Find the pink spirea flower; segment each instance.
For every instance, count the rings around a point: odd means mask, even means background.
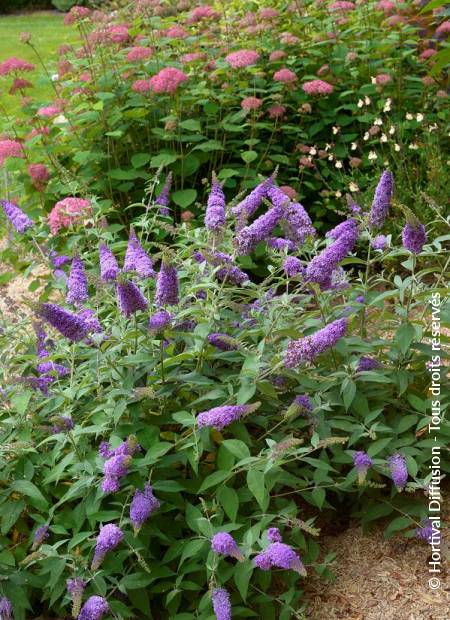
[[[436,28],[435,35],[439,38],[443,38],[450,34],[450,21],[446,20],[448,21],[445,21]]]
[[[405,23],[405,19],[403,16],[396,14],[398,15],[393,15],[387,20],[387,24],[390,26],[394,26]]]
[[[47,168],[44,164],[30,164],[28,167],[28,171],[33,184],[35,188],[39,191],[44,191],[45,188],[50,177],[50,174]]]
[[[261,107],[262,103],[263,103],[261,99],[254,97],[250,96],[245,98],[241,101],[241,105],[242,109],[247,110],[255,110]]]
[[[142,94],[148,93],[152,88],[150,83],[150,79],[139,79],[141,80],[137,80],[133,83],[131,88],[135,92]]]
[[[9,90],[9,94],[14,94],[18,91],[22,91],[27,88],[31,88],[33,85],[31,82],[25,79],[21,78],[15,78],[11,87]]]
[[[437,54],[437,50],[436,50],[432,48],[428,48],[421,53],[419,57],[420,60],[426,60],[431,57]]]
[[[258,60],[260,56],[258,52],[251,50],[244,49],[228,54],[224,59],[234,68],[242,68],[250,66],[255,64]]]
[[[78,21],[79,21],[88,17],[91,15],[91,11],[89,8],[80,6],[73,6],[68,13],[64,16],[64,25],[71,25]]]
[[[424,86],[428,87],[433,85],[436,83],[432,76],[423,76],[421,80]]]
[[[287,53],[282,50],[276,50],[272,52],[269,57],[269,61],[273,61],[272,62],[280,60],[286,57]]]
[[[162,32],[163,35],[168,38],[175,39],[183,39],[190,35],[188,35],[188,33],[183,27],[178,25],[175,25]]]
[[[9,157],[16,157],[21,158],[24,156],[23,152],[23,148],[21,144],[17,141],[6,139],[4,140],[0,140],[0,166],[4,164],[5,159]]]
[[[56,234],[61,228],[68,228],[71,224],[80,222],[86,217],[88,217],[92,214],[92,210],[90,201],[76,197],[68,197],[57,202],[48,216],[48,223],[52,234]]]
[[[293,188],[289,186],[285,185],[281,186],[280,185],[280,190],[287,196],[292,200],[295,201],[298,199],[298,195],[297,191]]]
[[[342,11],[342,12],[355,10],[355,6],[352,2],[345,0],[338,0],[329,5],[329,9],[333,11]]]
[[[290,33],[282,33],[282,35],[280,38],[280,42],[284,45],[294,45],[300,42],[300,38]]]
[[[276,119],[284,116],[284,115],[286,111],[286,107],[280,104],[275,104],[268,109],[269,118]]]
[[[35,70],[35,65],[23,60],[16,57],[11,57],[0,63],[0,75],[4,76],[13,73],[26,72]]]
[[[259,10],[258,14],[261,19],[265,20],[269,20],[277,18],[279,15],[279,11],[276,9],[269,7],[265,8],[263,8]]]
[[[54,104],[51,105],[42,107],[38,109],[37,114],[39,116],[49,118],[54,117],[62,113],[62,111],[61,106]]]
[[[150,87],[154,92],[159,94],[164,93],[173,93],[177,90],[178,86],[188,79],[187,75],[182,71],[173,67],[167,67],[163,69],[149,80]]]
[[[110,26],[107,30],[108,39],[114,43],[123,43],[128,41],[130,37],[129,32],[127,26],[121,24]]]
[[[153,49],[148,47],[134,47],[127,53],[126,57],[128,61],[132,62],[144,60],[152,56],[153,52]]]
[[[376,80],[376,84],[382,86],[386,85],[392,81],[392,79],[390,75],[388,74],[378,74],[375,79]]]
[[[327,95],[332,93],[334,89],[332,85],[325,81],[319,79],[315,79],[317,80],[308,81],[303,84],[302,88],[305,93],[311,95]]]
[[[281,83],[291,84],[297,81],[298,79],[295,73],[290,70],[286,68],[283,68],[276,72],[275,72],[273,77],[274,81],[283,82]]]
[[[221,14],[214,10],[211,6],[207,5],[202,5],[193,9],[188,18],[187,23],[191,24],[196,23],[202,20],[207,19],[219,19]]]
[[[386,14],[393,12],[396,8],[396,5],[390,0],[381,0],[375,5],[377,10],[382,11]]]
[[[185,64],[188,63],[206,59],[205,58],[205,54],[201,52],[191,52],[193,53],[184,54],[181,58],[181,62]]]

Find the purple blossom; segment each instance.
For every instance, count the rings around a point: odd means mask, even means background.
[[[131,455],[121,454],[115,454],[106,460],[103,467],[104,479],[102,483],[102,491],[106,494],[117,492],[120,488],[120,478],[126,476],[132,459]]]
[[[418,254],[422,251],[423,247],[427,240],[426,230],[424,225],[420,223],[417,225],[415,225],[408,223],[404,227],[402,233],[402,237],[403,247],[413,253]]]
[[[288,239],[280,238],[282,237],[274,238],[273,237],[268,239],[267,243],[269,247],[273,249],[282,251],[284,250],[289,251],[293,251],[297,248],[294,242]]]
[[[77,342],[83,340],[89,331],[89,324],[81,317],[52,303],[43,303],[39,310],[39,315],[62,334],[64,336],[73,342]]]
[[[168,207],[170,199],[170,191],[172,183],[172,172],[169,172],[166,178],[165,182],[161,191],[155,201],[156,205],[160,207],[159,211],[161,215],[166,216],[170,216],[170,211]]]
[[[386,170],[382,174],[376,189],[369,217],[369,224],[370,228],[382,228],[390,207],[393,194],[393,176],[391,172]]]
[[[160,503],[157,498],[154,497],[151,485],[146,484],[143,492],[137,489],[134,495],[130,507],[130,519],[135,531],[138,531],[146,520],[150,517],[150,515],[160,507]]]
[[[216,407],[198,414],[197,419],[197,423],[199,428],[210,426],[218,430],[221,430],[242,417],[256,410],[259,405],[259,404],[245,405],[228,405]]]
[[[372,240],[371,244],[372,248],[376,250],[383,250],[388,244],[388,240],[386,236],[384,235],[378,235]]]
[[[292,256],[288,256],[284,261],[283,268],[287,276],[290,278],[294,277],[300,274],[305,276],[305,269],[301,262],[298,258]]]
[[[215,588],[212,592],[212,599],[213,609],[217,620],[231,620],[232,616],[231,613],[232,613],[229,593],[223,588]]]
[[[380,368],[380,364],[378,360],[367,356],[362,356],[358,362],[357,368],[357,372],[371,371]]]
[[[91,309],[85,308],[77,312],[77,316],[85,322],[87,326],[90,333],[102,333],[102,328],[98,319],[95,315],[95,312]]]
[[[147,310],[148,302],[136,284],[133,282],[126,280],[117,283],[116,288],[118,305],[121,312],[125,317],[129,317],[133,314],[140,310],[143,311]]]
[[[12,604],[10,600],[8,598],[4,597],[0,597],[0,620],[13,620],[14,617]]]
[[[37,390],[39,389],[45,396],[49,396],[49,388],[50,384],[54,382],[54,377],[46,376],[36,377],[32,376],[28,376],[23,378],[22,380],[24,384],[29,385],[32,389]]]
[[[273,542],[260,554],[257,555],[254,560],[257,567],[263,570],[267,570],[274,567],[290,570],[293,570],[303,576],[306,576],[306,571],[300,557],[289,545],[279,542]]]
[[[91,570],[96,570],[98,569],[107,553],[117,547],[123,539],[124,536],[122,530],[114,524],[108,524],[101,527],[97,538],[94,556],[91,567]]]
[[[398,453],[388,458],[388,462],[391,475],[393,481],[398,490],[401,491],[405,486],[407,482],[408,478],[408,474],[405,457]]]
[[[283,209],[283,219],[282,223],[287,237],[297,244],[302,244],[308,235],[314,236],[316,233],[309,216],[304,208],[300,203],[290,200],[288,196],[278,187],[273,185],[269,188],[267,193],[274,206]]]
[[[306,279],[311,282],[315,282],[319,284],[322,289],[330,288],[332,284],[333,270],[334,272],[340,261],[342,261],[353,248],[358,238],[359,230],[357,221],[349,219],[340,226],[335,228],[333,232],[339,229],[339,235],[332,244],[326,248],[310,262],[306,270]]]
[[[356,302],[361,304],[365,303],[365,297],[362,295],[360,295],[355,298],[355,300]]]
[[[120,271],[117,261],[113,254],[105,244],[101,244],[99,249],[100,269],[101,279],[105,282],[115,280]]]
[[[41,545],[45,539],[49,537],[48,531],[49,527],[48,525],[44,525],[37,528],[35,533],[34,536],[32,547],[32,551],[34,551],[38,549]]]
[[[46,358],[50,355],[49,350],[54,348],[54,342],[50,339],[45,331],[40,324],[34,322],[33,326],[37,339],[36,347],[37,357],[40,359]]]
[[[111,448],[109,442],[103,441],[100,444],[98,451],[99,455],[100,456],[105,459],[110,457],[113,456],[114,452]]]
[[[50,253],[52,263],[55,268],[59,268],[71,262],[72,260],[70,256],[64,255],[58,255],[56,252],[52,251]]]
[[[74,429],[74,423],[71,417],[69,416],[60,416],[56,419],[58,423],[53,425],[52,430],[52,432],[56,434],[57,434],[65,430],[70,431]]]
[[[211,542],[211,547],[213,552],[220,555],[229,556],[242,561],[244,557],[238,546],[236,542],[230,534],[226,532],[219,532],[212,537]]]
[[[237,253],[240,255],[245,255],[252,252],[258,243],[268,238],[283,216],[284,210],[284,206],[275,206],[259,217],[251,224],[241,229],[237,234],[236,241]]]
[[[431,519],[427,518],[421,522],[421,527],[416,528],[415,532],[417,537],[418,538],[427,542],[430,544],[432,543],[433,533],[433,525]],[[440,534],[437,530],[437,538],[440,538]]]
[[[293,368],[306,361],[313,361],[318,355],[331,348],[345,335],[348,325],[348,321],[345,317],[334,321],[311,335],[302,338],[298,340],[291,341],[288,345],[285,357],[285,365],[289,368]]]
[[[71,579],[68,579],[66,583],[68,593],[71,597],[72,601],[72,617],[77,618],[80,612],[82,601],[83,594],[87,584],[83,579],[79,578],[75,578]]]
[[[310,397],[306,394],[296,396],[286,411],[285,418],[293,418],[299,416],[297,415],[306,414],[309,418],[309,416],[313,410],[313,404]]]
[[[220,333],[212,333],[208,335],[207,339],[210,344],[223,351],[229,351],[238,349],[239,344],[237,340],[231,337],[226,334]]]
[[[238,267],[234,265],[226,265],[221,268],[215,272],[216,278],[220,281],[225,281],[230,284],[235,285],[241,285],[245,283],[249,280],[249,276],[242,270]]]
[[[0,201],[0,202],[7,217],[10,222],[17,232],[23,233],[29,228],[33,226],[33,222],[19,207],[12,203],[4,200]]]
[[[282,537],[280,532],[278,528],[274,527],[267,529],[267,537],[270,543],[281,542],[282,542]]]
[[[367,471],[373,464],[372,459],[368,456],[366,452],[362,451],[355,451],[352,457],[354,464],[358,474],[358,480],[359,484],[363,484],[366,477]]]
[[[88,299],[88,284],[83,262],[78,256],[74,256],[72,263],[68,283],[68,290],[66,298],[66,303],[75,305],[78,303],[82,303]]]
[[[206,262],[206,258],[204,256],[200,251],[197,250],[193,252],[193,255],[192,255],[195,261],[201,264],[201,263]]]
[[[220,184],[214,174],[212,182],[212,187],[208,199],[205,216],[205,225],[208,231],[216,232],[224,226],[226,220],[225,213],[225,196],[221,184]]]
[[[153,268],[153,264],[150,258],[145,251],[139,241],[133,229],[131,229],[125,257],[123,270],[127,272],[135,272],[142,278],[150,278],[155,276],[155,272]]]
[[[156,333],[160,332],[170,325],[172,318],[171,314],[165,310],[159,310],[150,317],[148,325],[150,331]]]
[[[158,276],[156,286],[155,301],[158,306],[171,305],[177,305],[179,302],[179,289],[177,272],[174,266],[169,264],[163,260]]]
[[[252,216],[261,204],[264,198],[267,196],[268,188],[273,185],[273,179],[271,178],[265,180],[254,188],[247,197],[242,200],[239,204],[232,208],[232,213],[239,218],[246,219]]]
[[[104,598],[99,596],[93,595],[86,602],[82,608],[77,620],[102,620],[105,614],[107,614],[109,610],[109,606],[107,602]]]
[[[70,372],[69,368],[61,364],[55,363],[51,361],[47,361],[41,363],[37,365],[37,370],[40,374],[44,375],[48,373],[52,372],[56,373],[59,377],[67,376]]]

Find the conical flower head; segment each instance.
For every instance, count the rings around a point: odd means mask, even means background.
[[[101,620],[107,614],[109,610],[109,606],[107,602],[104,598],[99,596],[93,595],[86,602],[83,606],[77,620]]]
[[[10,222],[17,232],[23,233],[29,228],[33,226],[33,222],[19,207],[12,203],[4,200],[0,202],[7,217]]]
[[[402,233],[402,241],[404,248],[415,254],[418,254],[422,251],[423,247],[427,241],[427,237],[426,230],[424,225],[420,223],[416,226],[408,223],[404,227]]]
[[[317,331],[313,334],[297,340],[291,341],[288,345],[285,357],[285,365],[289,368],[293,368],[299,365],[303,362],[312,361],[319,355],[334,346],[346,333],[348,325],[348,318],[344,318],[336,320]]]
[[[99,249],[100,271],[101,275],[101,279],[106,282],[108,281],[115,280],[120,271],[117,261],[113,254],[105,244],[101,244]]]
[[[147,310],[148,303],[141,291],[133,282],[126,280],[122,282],[118,282],[116,286],[118,305],[121,312],[125,317],[129,317],[133,314],[140,310],[143,311]]]
[[[223,588],[215,588],[212,592],[212,599],[213,609],[217,620],[231,620],[232,616],[232,612],[230,598],[229,593]]]
[[[140,243],[133,229],[130,230],[130,235],[125,257],[123,270],[127,272],[136,272],[140,277],[145,278],[155,277],[155,273],[152,262]]]
[[[214,553],[221,555],[233,557],[239,560],[239,561],[243,561],[244,557],[235,540],[229,533],[225,532],[219,532],[213,536],[211,540],[211,548]]]
[[[123,539],[124,536],[122,530],[114,524],[108,524],[101,527],[97,539],[94,556],[91,568],[91,570],[95,570],[99,568],[106,554],[117,547]]]
[[[79,256],[74,256],[72,263],[68,283],[68,290],[66,298],[66,302],[69,304],[74,304],[85,302],[88,298],[88,284],[83,262]]]
[[[170,200],[170,191],[172,183],[172,172],[169,172],[166,178],[165,182],[161,191],[157,198],[156,197],[155,203],[160,207],[159,211],[161,215],[166,216],[170,216],[170,211],[168,207]]]
[[[83,340],[89,332],[89,327],[86,321],[72,312],[68,311],[53,303],[45,303],[40,306],[39,313],[40,317],[46,321],[61,333],[65,337],[74,342]]]
[[[382,174],[376,189],[369,217],[369,224],[370,228],[381,228],[383,225],[391,205],[393,194],[393,176],[391,172],[386,170]]]
[[[179,291],[177,271],[174,267],[164,260],[163,259],[157,279],[155,301],[158,306],[171,305],[177,305],[179,302]]]
[[[205,226],[209,231],[216,232],[224,226],[226,220],[225,213],[225,196],[221,185],[214,174],[213,178],[211,191],[208,199],[205,217]]]
[[[14,617],[12,604],[10,600],[8,598],[4,597],[0,597],[0,620],[13,620]]]
[[[198,414],[197,419],[197,423],[199,428],[207,426],[213,427],[217,430],[221,430],[244,416],[256,411],[259,407],[261,403],[253,403],[255,404],[241,405],[228,405],[216,407]]]
[[[44,525],[37,528],[35,533],[34,536],[32,547],[32,551],[34,551],[38,549],[46,538],[49,536],[48,531],[49,528],[48,525]]]
[[[151,485],[146,484],[143,492],[137,489],[134,495],[130,507],[130,519],[135,532],[139,531],[144,522],[149,518],[152,513],[160,507],[160,503],[158,499],[154,497]]]
[[[405,457],[401,454],[395,454],[388,459],[388,463],[392,479],[395,485],[399,491],[402,491],[406,484],[408,479],[408,474]]]
[[[171,314],[165,310],[159,310],[150,317],[148,326],[150,331],[155,334],[162,332],[165,328],[169,326],[172,320]]]
[[[84,590],[86,586],[86,582],[80,578],[74,578],[72,579],[68,579],[66,583],[67,587],[67,590],[71,597],[72,601],[72,614],[73,618],[77,618],[80,612]]]
[[[373,465],[372,459],[368,456],[366,452],[362,451],[356,451],[353,455],[353,462],[358,474],[358,482],[360,485],[364,483],[367,473],[368,469]]]

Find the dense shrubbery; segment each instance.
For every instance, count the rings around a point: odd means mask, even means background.
[[[156,205],[142,204],[127,246],[110,227],[105,229],[91,205],[83,205],[86,228],[72,236],[70,246],[90,248],[71,260],[39,245],[42,252],[52,254],[57,273],[35,313],[37,338],[15,336],[20,325],[5,324],[3,333],[2,474],[2,594],[13,602],[17,620],[42,610],[65,614],[74,595],[74,609],[94,595],[79,617],[83,620],[103,617],[108,607],[115,618],[212,619],[211,593],[217,619],[230,619],[227,589],[231,595],[233,617],[303,618],[300,576],[315,570],[326,577],[332,556],[319,558],[317,518],[321,510],[350,508],[365,524],[389,516],[388,534],[402,530],[413,536],[426,514],[425,488],[429,479],[429,374],[425,369],[433,354],[426,338],[429,298],[444,302],[448,255],[443,248],[450,235],[435,237],[436,224],[424,228],[407,208],[402,244],[381,234],[386,215],[392,211],[392,176],[384,172],[369,212],[350,202],[350,217],[327,234],[327,239],[317,239],[306,212],[273,183],[264,182],[249,196],[226,207],[220,185],[214,180],[205,219],[206,229],[184,223],[174,229]],[[235,262],[238,255],[250,262],[262,251],[269,252],[266,279],[255,283]],[[12,204],[2,205],[15,228],[36,241],[38,227]],[[450,433],[443,421],[442,443]],[[449,397],[441,394],[443,409]],[[430,531],[418,529],[424,539]]]

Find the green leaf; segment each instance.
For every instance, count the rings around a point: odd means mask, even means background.
[[[416,424],[419,418],[416,414],[411,414],[402,417],[398,425],[397,431],[399,434],[404,432],[412,426]]]
[[[223,440],[222,445],[238,459],[240,460],[246,458],[250,456],[250,452],[246,444],[242,441],[234,439]]]
[[[370,506],[364,510],[362,519],[364,524],[365,523],[387,516],[392,513],[394,509],[391,505],[386,504],[382,503],[377,503]]]
[[[388,538],[394,534],[394,533],[404,529],[411,526],[415,523],[410,518],[401,516],[394,519],[387,527],[384,532],[384,538]]]
[[[16,523],[27,504],[22,500],[17,501],[9,501],[2,504],[1,511],[1,534],[4,535],[8,533],[12,526]]]
[[[11,490],[26,496],[30,497],[30,503],[40,509],[46,510],[48,507],[48,502],[42,494],[40,490],[31,481],[27,480],[17,480],[10,486]]]
[[[341,391],[342,396],[343,394],[343,400],[347,412],[355,397],[356,391],[356,384],[351,379],[347,378],[343,381]]]
[[[208,152],[218,150],[223,150],[223,146],[222,143],[216,140],[210,140],[195,146],[193,150],[200,150],[204,152]]]
[[[206,477],[198,491],[199,493],[222,482],[227,479],[231,474],[227,471],[220,470],[213,473]]]
[[[194,202],[197,196],[197,191],[194,189],[186,189],[184,190],[179,190],[175,192],[171,195],[173,202],[182,208],[186,208]]]
[[[187,119],[187,120],[180,122],[179,125],[182,128],[191,131],[201,131],[201,125],[199,121],[194,119]]]
[[[150,165],[154,168],[158,168],[163,166],[167,166],[173,163],[178,159],[178,155],[173,153],[162,153],[158,155],[151,158]]]
[[[236,518],[238,512],[239,504],[239,500],[237,492],[232,488],[225,486],[223,486],[218,493],[217,498],[221,505],[224,511],[227,515],[230,521],[234,522]]]
[[[15,410],[19,415],[23,415],[26,411],[31,397],[31,392],[27,391],[21,392],[23,393],[13,395],[10,400],[12,405]]]
[[[252,162],[258,158],[258,153],[254,151],[250,150],[248,151],[244,151],[241,155],[242,159],[247,163],[251,163]]]
[[[250,469],[247,473],[247,485],[249,489],[257,501],[262,510],[266,509],[265,508],[266,500],[266,491],[265,486],[264,473],[256,469]]]
[[[246,601],[248,590],[249,583],[253,572],[253,566],[251,561],[247,560],[237,564],[234,570],[233,578],[243,600]]]
[[[137,153],[131,157],[131,162],[134,168],[139,168],[143,166],[149,162],[151,158],[150,154],[144,153]]]
[[[138,177],[138,173],[133,169],[127,169],[129,170],[121,169],[113,169],[108,172],[108,176],[116,180],[133,180]]]
[[[144,588],[153,581],[153,576],[142,572],[143,573],[135,573],[124,576],[120,581],[119,588],[124,592],[131,590],[137,589]]]

